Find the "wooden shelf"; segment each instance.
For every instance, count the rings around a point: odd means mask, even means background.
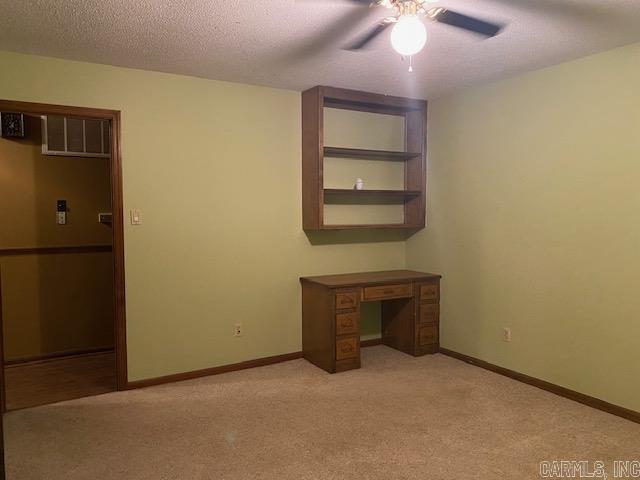
[[[322,86],[318,86],[303,92],[302,97],[302,195],[303,229],[309,231],[363,229],[403,229],[418,230],[425,227],[426,203],[426,137],[427,101]],[[325,107],[387,115],[395,115],[404,117],[404,151],[392,151],[324,146]],[[325,157],[331,157],[403,162],[404,186],[399,190],[370,190],[324,189],[324,177]],[[399,202],[403,215],[403,222],[390,224],[325,224],[325,206],[331,204],[343,206],[367,204],[385,205]]]
[[[324,156],[327,157],[342,158],[365,159],[399,161],[406,161],[416,157],[419,157],[423,154],[414,152],[394,151],[373,150],[335,147],[324,147]]]
[[[418,190],[374,190],[338,189],[324,189],[324,196],[335,196],[333,195],[356,197],[362,196],[371,197],[373,196],[401,198],[414,197],[421,195],[422,192]]]
[[[419,229],[424,228],[423,225],[412,225],[401,223],[396,224],[346,224],[342,225],[338,224],[324,224],[319,230],[342,230],[365,229]]]

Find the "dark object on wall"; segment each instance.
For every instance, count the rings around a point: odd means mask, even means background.
[[[98,215],[98,219],[99,223],[107,225],[111,225],[113,222],[113,218],[112,213],[99,213]]]
[[[66,200],[57,200],[56,216],[57,224],[60,225],[65,225],[67,222],[67,204]]]
[[[0,114],[1,132],[1,136],[5,138],[24,138],[25,136],[24,115],[20,113],[15,113],[3,112]]]

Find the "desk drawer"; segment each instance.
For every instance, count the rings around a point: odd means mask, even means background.
[[[406,284],[388,285],[368,287],[364,288],[363,295],[363,300],[377,300],[412,297],[413,295],[413,284]]]
[[[336,359],[337,361],[346,359],[351,358],[355,358],[359,356],[359,339],[356,337],[350,337],[348,338],[342,338],[336,340]]]
[[[339,293],[335,294],[335,309],[340,309],[357,308],[357,292],[355,291]]]
[[[339,336],[341,335],[358,333],[359,329],[358,320],[358,312],[352,312],[350,313],[341,313],[336,315],[336,335]]]
[[[420,326],[419,329],[419,338],[418,338],[420,346],[431,344],[436,344],[438,341],[438,326],[437,325],[433,326]]]
[[[420,286],[420,300],[423,301],[429,300],[432,301],[439,301],[439,286],[436,282],[432,284],[424,284]]]
[[[420,305],[419,310],[419,323],[437,323],[439,318],[439,304],[435,303],[428,303]]]

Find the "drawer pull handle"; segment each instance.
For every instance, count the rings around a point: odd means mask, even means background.
[[[345,328],[348,327],[352,326],[354,324],[349,320],[342,320],[341,323],[341,327]]]
[[[387,290],[383,290],[383,293],[389,295],[394,293],[394,290],[390,289],[385,289]]]
[[[352,345],[348,344],[341,346],[341,352],[345,353],[354,351]]]

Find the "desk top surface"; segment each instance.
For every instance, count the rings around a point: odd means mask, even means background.
[[[408,270],[395,270],[391,271],[365,272],[321,276],[305,277],[300,278],[300,282],[309,282],[319,284],[327,287],[334,288],[353,286],[384,284],[398,282],[409,282],[427,280],[436,280],[442,277],[437,274],[427,273]]]

